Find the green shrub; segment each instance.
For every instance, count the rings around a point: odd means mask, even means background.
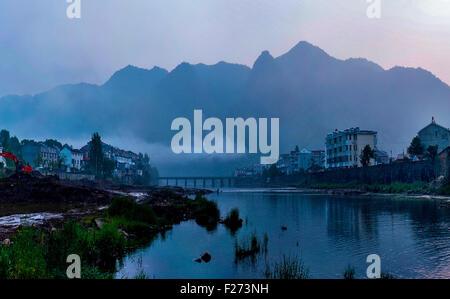
[[[10,247],[3,247],[1,251],[2,268],[6,265],[6,269],[0,271],[3,272],[1,275],[11,279],[43,279],[48,278],[47,271],[47,265],[44,256],[44,251],[41,243],[42,239],[42,235],[31,228],[22,228],[16,235]]]
[[[303,262],[300,258],[296,256],[292,257],[288,257],[283,254],[281,261],[273,263],[273,267],[266,265],[265,277],[269,279],[309,279],[309,270],[305,267]]]
[[[252,233],[252,234],[245,237],[241,240],[238,241],[236,238],[234,246],[235,248],[235,257],[236,261],[237,261],[250,257],[254,258],[260,251],[261,249],[261,243],[257,237],[255,232]]]
[[[107,223],[103,223],[101,230],[95,231],[94,238],[94,245],[98,255],[101,260],[107,262],[114,260],[120,255],[124,253],[126,245],[126,240],[122,233],[118,229],[117,225]]]
[[[194,200],[188,203],[193,207],[193,211],[196,222],[201,226],[205,226],[209,229],[214,229],[217,225],[217,223],[220,219],[220,212],[215,202],[207,200],[206,198],[198,194]]]
[[[122,217],[116,217],[111,219],[111,223],[124,230],[125,232],[137,235],[143,235],[149,232],[150,226],[149,228],[149,224],[139,221],[127,220],[126,218]]]
[[[440,195],[450,195],[450,183],[448,183],[443,185],[438,189],[437,193]]]
[[[344,273],[344,279],[354,279],[355,277],[355,268],[349,265],[348,266]]]
[[[149,224],[156,224],[158,223],[156,215],[152,208],[147,205],[140,205],[136,203],[133,199],[129,199],[124,197],[116,197],[112,202],[106,213],[111,217],[122,217],[128,220],[141,222]]]
[[[392,274],[388,273],[387,273],[381,273],[381,275],[380,279],[383,280],[392,280],[397,278]]]
[[[233,232],[237,231],[242,225],[243,220],[240,218],[239,211],[236,207],[235,209],[232,209],[225,219],[224,222],[225,226],[227,227]]]

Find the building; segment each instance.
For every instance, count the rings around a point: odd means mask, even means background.
[[[376,149],[377,141],[377,131],[363,130],[357,127],[358,128],[352,128],[341,131],[337,130],[334,132],[327,135],[326,140],[326,168],[353,167],[361,167],[360,156],[362,151],[367,144],[373,149]],[[371,161],[371,165],[375,165],[375,160]]]
[[[436,123],[434,116],[431,123],[427,126],[418,132],[418,136],[424,146],[425,152],[429,146],[433,146],[438,145],[438,153],[442,152],[445,149],[450,146],[450,129],[444,127]]]
[[[25,162],[35,168],[38,167],[53,167],[58,164],[59,154],[60,150],[54,147],[49,146],[41,142],[35,142],[31,141],[26,143],[22,145],[22,156]]]
[[[375,154],[374,152],[375,158],[375,165],[379,165],[388,164],[390,163],[390,159],[388,153],[384,151],[377,149],[375,149]]]
[[[277,163],[276,166],[281,174],[288,174],[289,170],[290,156],[290,154],[281,154]]]
[[[79,150],[69,148],[68,146],[64,146],[60,153],[60,158],[62,162],[62,165],[66,167],[70,170],[72,168],[77,170],[81,170],[82,168],[83,156],[83,152]]]
[[[237,168],[236,170],[235,168],[234,176],[237,177],[242,177],[253,176],[255,174],[253,170],[254,169],[244,168]]]
[[[438,156],[438,158],[441,164],[441,175],[445,176],[448,179],[450,179],[450,147],[447,147],[447,148],[440,152]]]
[[[300,169],[305,171],[311,168],[312,164],[312,152],[305,148],[303,148],[298,154],[298,167],[299,171]]]
[[[325,163],[326,157],[325,150],[313,150],[311,151],[312,155],[312,158],[313,168],[323,168],[325,167]]]

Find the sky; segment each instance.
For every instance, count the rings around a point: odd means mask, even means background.
[[[251,66],[263,50],[269,50],[274,57],[286,52],[302,39],[320,47],[333,56],[342,59],[353,57],[363,57],[373,61],[385,68],[397,66],[421,67],[430,71],[446,83],[450,82],[450,0],[368,0],[381,2],[381,18],[369,18],[366,11],[371,4],[364,0],[285,0],[281,1],[265,0],[81,0],[81,19],[69,19],[65,13],[69,4],[64,0],[1,0],[0,5],[0,96],[8,94],[33,94],[44,91],[60,84],[84,82],[102,84],[117,70],[130,64],[148,69],[156,65],[171,70],[182,62],[214,64],[220,61],[239,63]]]

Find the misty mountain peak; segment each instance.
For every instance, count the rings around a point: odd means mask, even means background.
[[[255,62],[253,66],[253,70],[256,71],[261,71],[266,69],[273,64],[275,60],[273,56],[268,52],[270,51],[263,51],[260,55]]]
[[[285,60],[290,61],[294,60],[297,61],[308,60],[321,61],[325,62],[333,58],[327,54],[324,50],[305,41],[301,41],[285,54],[279,57],[280,60]]]
[[[163,78],[168,74],[167,70],[155,66],[150,70],[138,67],[131,65],[125,67],[114,73],[111,77],[104,85],[109,87],[114,86],[121,87],[127,84],[135,84],[136,82],[146,84],[151,84],[155,83]]]

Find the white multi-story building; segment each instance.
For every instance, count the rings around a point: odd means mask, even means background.
[[[351,167],[361,167],[360,156],[362,151],[366,145],[370,145],[371,149],[376,149],[377,141],[377,132],[368,130],[360,130],[360,128],[351,128],[343,131],[336,130],[336,131],[327,135],[326,142],[326,168]],[[372,166],[376,161],[372,160],[371,163]]]

